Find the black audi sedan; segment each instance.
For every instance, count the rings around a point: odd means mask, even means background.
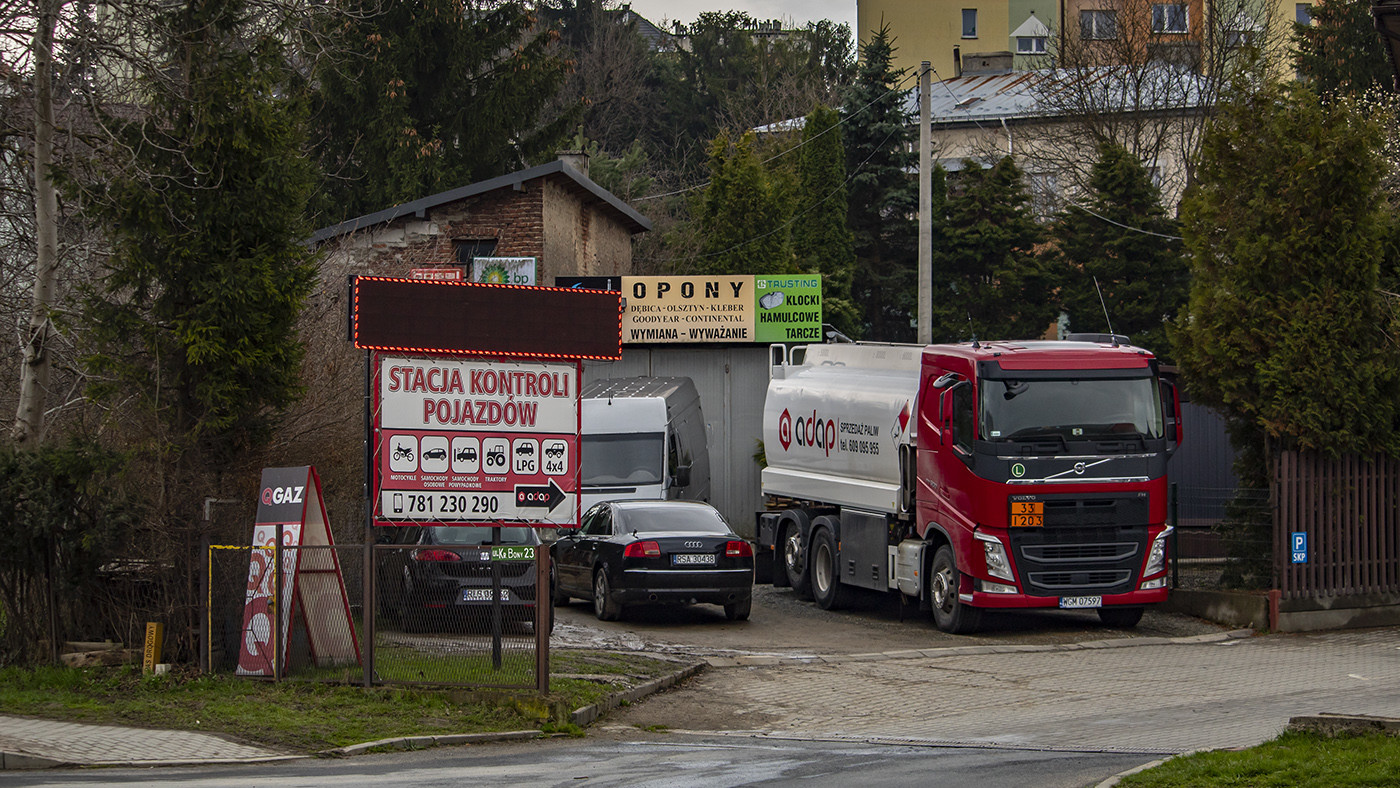
[[[491,626],[495,579],[498,574],[503,620],[533,622],[536,597],[536,562],[531,560],[542,543],[534,529],[526,527],[408,526],[385,528],[377,551],[379,571],[377,579],[380,611],[409,631],[441,630],[451,624],[478,629]]]
[[[550,549],[554,565],[554,604],[566,604],[572,596],[592,600],[595,614],[601,620],[618,620],[629,605],[706,603],[721,605],[728,620],[746,620],[751,612],[754,565],[752,546],[735,534],[716,509],[706,503],[689,501],[629,501],[603,502],[586,511],[577,531],[562,532]]]

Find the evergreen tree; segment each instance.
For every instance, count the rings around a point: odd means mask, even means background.
[[[344,0],[343,26],[336,31],[348,53],[320,58],[315,76],[318,89],[315,114],[318,154],[326,175],[315,207],[323,213],[322,225],[510,172],[552,154],[565,138],[576,112],[546,118],[543,113],[564,81],[570,65],[552,47],[558,33],[536,32],[537,17],[521,2],[481,4],[442,0],[385,4],[372,0]]]
[[[1035,253],[1045,234],[1033,216],[1021,172],[1010,157],[1004,157],[988,170],[973,161],[965,161],[945,204],[940,241],[936,246],[934,257],[933,333],[935,341],[964,340],[974,336],[981,340],[1038,338],[1048,330],[1059,311],[1054,299],[1055,284],[1045,262]]]
[[[917,315],[917,182],[909,173],[917,166],[917,157],[910,144],[915,135],[912,114],[905,106],[905,70],[892,67],[893,39],[887,26],[883,27],[863,47],[855,82],[847,94],[844,111],[847,170],[850,174],[848,222],[853,234],[857,264],[852,296],[864,319],[863,338],[881,341],[912,341],[915,336],[913,321]]]
[[[1397,385],[1393,323],[1377,290],[1381,260],[1393,221],[1380,187],[1386,165],[1379,152],[1379,126],[1348,100],[1323,101],[1306,86],[1269,85],[1256,92],[1239,88],[1220,106],[1204,143],[1196,183],[1182,204],[1182,225],[1193,277],[1188,306],[1174,335],[1178,360],[1198,401],[1224,408],[1258,439],[1272,439],[1275,446],[1338,452],[1396,449]]]
[[[711,148],[711,178],[702,200],[699,220],[704,238],[700,268],[704,273],[727,274],[783,274],[796,272],[792,254],[786,212],[754,150],[754,136],[750,131],[734,143],[725,132],[716,138]]]
[[[1319,94],[1338,92],[1359,95],[1373,86],[1390,87],[1394,77],[1386,50],[1377,31],[1368,0],[1327,0],[1311,5],[1312,25],[1296,25],[1296,46],[1295,61],[1299,74]]]
[[[316,256],[303,244],[308,234],[305,212],[315,173],[305,156],[305,104],[287,94],[293,75],[279,32],[259,29],[245,0],[189,0],[165,11],[159,44],[163,70],[147,80],[151,98],[148,115],[121,130],[132,155],[127,169],[110,173],[105,192],[94,197],[90,212],[109,226],[113,248],[101,288],[92,293],[88,312],[95,344],[92,362],[99,379],[138,396],[186,448],[227,449],[249,445],[263,436],[273,414],[298,395],[301,352],[294,330],[297,316],[315,278]]]
[[[1108,332],[1103,310],[1107,309],[1113,331],[1129,336],[1133,343],[1169,359],[1171,354],[1165,327],[1185,302],[1189,281],[1176,223],[1165,215],[1158,192],[1144,166],[1124,148],[1111,142],[1100,145],[1099,157],[1090,174],[1091,193],[1087,209],[1071,205],[1053,226],[1063,281],[1059,296],[1074,332]]]
[[[821,273],[823,278],[823,312],[825,321],[849,336],[859,336],[860,319],[851,295],[855,266],[853,236],[846,222],[848,207],[844,148],[842,144],[838,112],[820,105],[807,116],[803,131],[799,163],[799,179],[792,236],[797,265],[803,271]]]

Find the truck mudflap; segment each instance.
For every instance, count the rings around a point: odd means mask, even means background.
[[[990,609],[1048,608],[1081,609],[1097,609],[1103,607],[1136,606],[1160,603],[1167,599],[1168,588],[1157,588],[1126,593],[1101,596],[1079,595],[1069,597],[1035,596],[1020,594],[1006,594],[975,591],[970,595],[960,594],[962,601],[975,607]]]

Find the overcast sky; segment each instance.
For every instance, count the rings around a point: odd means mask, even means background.
[[[722,0],[620,0],[619,4],[629,2],[634,11],[664,29],[669,29],[669,24],[663,25],[663,21],[693,22],[700,13],[707,11],[744,11],[756,19],[781,19],[785,26],[803,27],[808,22],[826,19],[850,25],[853,37],[856,31],[856,0],[736,0],[729,2]]]

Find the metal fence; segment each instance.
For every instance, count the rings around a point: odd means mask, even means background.
[[[1175,525],[1171,546],[1173,587],[1189,589],[1268,589],[1272,582],[1273,535],[1269,490],[1233,488],[1181,487],[1172,485],[1169,520]]]
[[[368,554],[362,545],[284,547],[212,546],[208,552],[206,609],[201,657],[206,670],[277,680],[313,680],[343,683],[449,685],[485,688],[548,690],[548,638],[553,616],[548,593],[547,551],[541,550],[530,560],[484,560],[422,567],[407,559],[408,547],[377,545]],[[373,577],[365,572],[367,557],[373,568]],[[374,603],[366,610],[367,595]]]
[[[1315,452],[1284,451],[1277,460],[1273,482],[1278,492],[1273,535],[1275,564],[1278,568],[1277,587],[1285,599],[1294,598],[1400,592],[1400,465],[1400,460],[1381,455],[1325,457]],[[1295,564],[1293,555],[1293,534],[1303,534],[1305,548]]]

